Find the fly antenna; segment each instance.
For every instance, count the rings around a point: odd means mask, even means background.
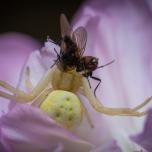
[[[116,60],[113,60],[111,61],[106,64],[102,65],[98,67],[97,68],[97,69],[102,68],[111,64]]]

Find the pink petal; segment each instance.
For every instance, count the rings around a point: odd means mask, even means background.
[[[38,42],[30,37],[22,34],[16,33],[7,33],[5,34],[1,34],[0,37],[0,62],[1,60],[0,69],[0,80],[3,80],[15,86],[17,85],[20,75],[21,70],[30,52],[32,51],[39,46]],[[8,106],[8,100],[6,100],[2,98],[0,98],[0,116],[2,112],[2,111],[6,111]]]
[[[149,109],[148,115],[146,119],[146,120],[143,131],[140,133],[134,136],[131,136],[131,139],[136,143],[140,145],[144,148],[149,152],[152,152],[152,108],[150,111]]]
[[[47,152],[50,150],[51,151],[58,148],[59,150],[59,144],[60,146],[60,150],[63,145],[64,151],[69,152],[73,151],[74,152],[81,151],[86,152],[90,149],[91,149],[93,145],[80,139],[71,133],[67,130],[58,125],[51,119],[48,116],[38,109],[25,104],[23,105],[19,105],[14,108],[1,118],[0,122],[1,128],[1,133],[0,140],[7,150],[9,150],[15,152],[37,152],[41,149]]]
[[[135,106],[140,103],[146,98],[152,95],[151,93],[152,87],[151,83],[152,81],[152,70],[151,53],[152,45],[151,41],[152,33],[152,24],[151,17],[152,17],[150,1],[144,1],[140,0],[138,1],[126,0],[122,1],[102,0],[90,0],[85,3],[80,9],[77,14],[73,22],[74,28],[81,26],[85,27],[88,33],[88,39],[85,54],[95,56],[99,58],[100,65],[101,65],[115,59],[114,63],[103,69],[98,69],[93,75],[98,77],[102,79],[102,84],[99,88],[97,92],[97,96],[104,102],[104,105],[112,107],[131,107]],[[130,134],[138,132],[141,128],[143,124],[143,118],[123,117],[105,117],[105,122],[106,120],[110,127],[110,133],[113,138],[117,139],[119,144],[125,152],[139,150],[140,148],[130,141],[128,137]],[[98,128],[98,133],[106,131]],[[103,122],[100,118],[95,124]],[[87,136],[91,138],[92,134],[91,133]],[[92,117],[96,117],[93,114]]]

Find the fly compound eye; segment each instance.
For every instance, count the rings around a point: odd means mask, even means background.
[[[91,64],[97,65],[98,63],[98,59],[97,58],[93,58],[91,62],[93,63]]]

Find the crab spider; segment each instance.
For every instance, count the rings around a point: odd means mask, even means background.
[[[80,93],[84,95],[88,100],[88,101],[94,109],[98,112],[108,115],[114,116],[118,115],[123,116],[141,116],[145,114],[147,112],[139,112],[138,110],[145,106],[148,102],[149,103],[152,98],[152,97],[147,98],[147,99],[140,104],[133,108],[114,108],[106,107],[95,97],[93,92],[89,86],[87,79],[80,74],[75,71],[76,70],[66,72],[60,71],[56,66],[51,69],[49,69],[46,73],[41,79],[36,86],[37,87],[34,87],[30,93],[26,93],[23,91],[14,87],[3,81],[0,81],[0,86],[13,94],[11,94],[1,91],[0,92],[0,96],[11,100],[14,100],[21,103],[31,102],[31,101],[35,100],[34,104],[41,102],[45,99],[47,94],[48,94],[53,90],[63,90],[70,91],[76,93],[81,89]]]

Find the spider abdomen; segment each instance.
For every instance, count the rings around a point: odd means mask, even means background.
[[[41,109],[45,112],[52,118],[67,128],[73,128],[78,127],[82,119],[83,114],[83,110],[79,99],[76,95],[71,92],[69,92],[61,90],[56,90],[52,92],[51,92],[45,100],[40,106]]]

